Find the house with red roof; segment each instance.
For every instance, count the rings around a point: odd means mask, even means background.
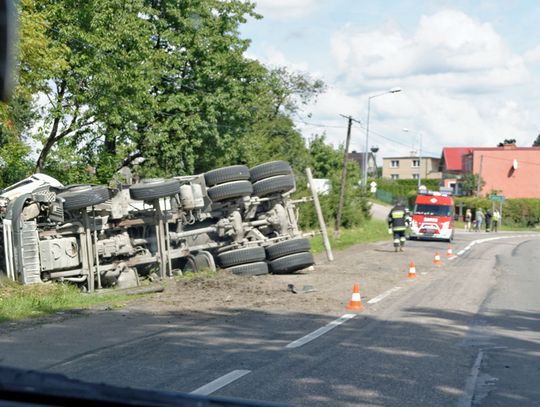
[[[485,183],[480,191],[480,196],[486,196],[491,194],[502,195],[506,198],[540,198],[540,183],[537,178],[540,173],[540,147],[518,147],[514,144],[502,144],[497,147],[448,147],[443,149],[441,160],[441,170],[444,175],[443,180],[444,186],[453,188],[459,195],[461,191],[460,185],[464,175],[471,174],[478,174]]]

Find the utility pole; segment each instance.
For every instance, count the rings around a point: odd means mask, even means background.
[[[481,155],[480,158],[479,170],[477,184],[477,191],[476,196],[478,197],[480,196],[481,184],[481,178],[483,159],[483,155]]]
[[[346,186],[347,162],[348,153],[350,142],[352,123],[354,121],[360,124],[360,122],[354,119],[350,116],[340,115],[348,120],[348,124],[346,141],[344,151],[342,169],[338,210],[336,215],[334,233],[334,238],[338,238],[340,235],[340,227],[342,214],[343,210],[345,190]],[[367,157],[364,157],[365,160]]]

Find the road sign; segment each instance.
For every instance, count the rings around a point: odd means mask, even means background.
[[[493,201],[500,201],[505,200],[505,197],[501,195],[490,195],[489,199]]]

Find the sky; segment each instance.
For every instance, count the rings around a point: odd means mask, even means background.
[[[379,146],[378,158],[409,155],[421,147],[422,155],[440,157],[443,147],[484,147],[495,146],[505,139],[516,139],[519,147],[530,147],[540,132],[540,1],[510,0],[489,1],[457,0],[450,1],[434,0],[255,0],[257,12],[263,16],[262,20],[250,19],[241,29],[242,36],[252,41],[246,55],[272,67],[282,66],[324,81],[327,86],[326,92],[294,118],[296,126],[306,139],[324,133],[328,142],[336,146],[345,143],[347,120],[339,115],[351,116],[362,123],[353,125],[350,150],[365,151],[368,99],[370,103],[368,146]],[[384,93],[394,88],[402,88],[400,93]]]

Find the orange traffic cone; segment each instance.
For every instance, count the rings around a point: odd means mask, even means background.
[[[449,246],[447,250],[447,257],[452,257],[453,255],[453,253],[452,246]]]
[[[439,252],[436,252],[434,257],[433,264],[436,265],[441,265],[442,263],[441,261]]]
[[[408,278],[415,278],[416,276],[416,270],[415,265],[413,261],[410,261],[409,268]]]
[[[362,305],[359,289],[359,284],[355,282],[353,289],[352,297],[350,302],[346,309],[351,310],[363,310],[364,308],[363,303]]]

